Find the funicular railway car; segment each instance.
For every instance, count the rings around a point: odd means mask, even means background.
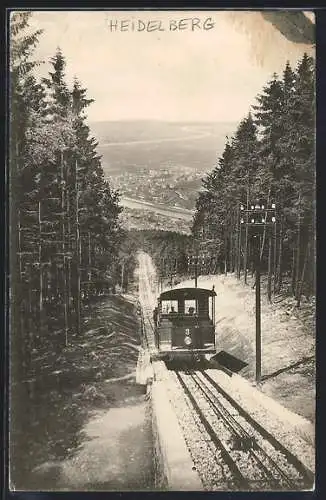
[[[154,311],[153,317],[155,326],[155,341],[160,357],[165,360],[186,359],[194,358],[198,360],[202,359],[207,354],[216,352],[215,331],[215,301],[216,293],[213,288],[212,290],[199,288],[176,288],[161,293],[158,299],[158,304]]]

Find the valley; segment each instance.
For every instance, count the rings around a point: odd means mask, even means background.
[[[130,199],[139,201],[143,203],[142,207],[127,205],[128,211],[126,215],[132,227],[139,227],[139,212],[137,221],[136,211],[150,211],[153,219],[153,213],[157,213],[157,222],[165,229],[170,229],[161,218],[166,214],[158,213],[164,204],[168,209],[181,208],[193,211],[198,193],[201,188],[202,180],[206,173],[213,168],[225,145],[226,137],[232,135],[236,127],[236,123],[231,122],[209,123],[203,122],[193,123],[149,121],[122,121],[120,122],[99,122],[91,124],[91,131],[99,142],[98,150],[102,157],[102,163],[105,175],[109,179],[112,186],[119,191],[123,200]],[[168,214],[168,220],[180,218],[178,211]],[[126,200],[121,203],[126,206]],[[144,202],[152,204],[147,206]]]

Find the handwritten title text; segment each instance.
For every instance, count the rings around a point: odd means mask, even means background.
[[[127,19],[118,20],[116,19],[108,19],[108,27],[111,32],[152,32],[159,31],[157,32],[170,31],[196,31],[201,30],[205,31],[210,30],[215,27],[215,23],[211,17],[202,19],[196,17],[175,19],[170,19],[166,21],[161,20],[157,20]]]

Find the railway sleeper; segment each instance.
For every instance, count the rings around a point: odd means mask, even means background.
[[[240,436],[232,436],[231,441],[232,448],[235,450],[248,451],[252,449],[256,449],[257,447],[257,442],[255,437],[250,436],[246,437]]]

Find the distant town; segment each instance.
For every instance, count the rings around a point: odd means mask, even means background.
[[[120,219],[124,228],[129,230],[131,229],[144,230],[153,229],[165,231],[176,231],[183,234],[190,234],[191,222],[181,219],[165,216],[156,212],[145,209],[141,210],[141,209],[130,208],[124,207],[124,209]]]
[[[200,189],[203,172],[196,171],[192,168],[176,165],[169,165],[168,167],[154,170],[146,167],[132,171],[126,171],[111,177],[111,181],[114,188],[119,190],[120,194],[127,197],[158,203],[165,204],[170,206],[186,208],[191,210],[194,209],[197,192]]]

